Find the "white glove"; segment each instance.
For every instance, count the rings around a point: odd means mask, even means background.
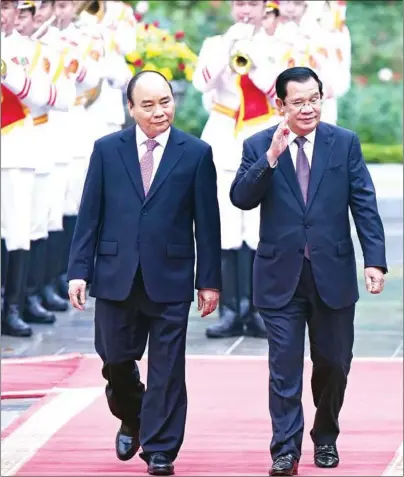
[[[223,36],[223,40],[229,51],[233,45],[237,41],[246,39],[250,39],[253,37],[254,29],[254,25],[243,23],[237,23],[232,25]]]
[[[255,36],[251,42],[248,48],[248,54],[255,68],[264,66],[266,67],[275,66],[275,60],[274,55],[270,55],[273,53],[273,45],[270,41],[266,41],[261,37]]]

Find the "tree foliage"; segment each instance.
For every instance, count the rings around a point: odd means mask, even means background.
[[[378,82],[377,74],[380,69],[387,67],[402,77],[403,67],[403,1],[355,1],[348,2],[347,13],[347,24],[350,30],[352,45],[352,74],[364,76],[371,82]]]

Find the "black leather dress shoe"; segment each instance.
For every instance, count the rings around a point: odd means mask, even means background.
[[[134,457],[140,446],[139,435],[139,431],[130,429],[124,424],[122,424],[117,434],[115,444],[117,457],[122,461],[127,461]]]
[[[319,445],[315,446],[314,453],[314,461],[316,466],[320,468],[336,468],[339,464],[339,457],[336,445]]]
[[[155,453],[150,456],[150,458],[147,471],[149,475],[174,475],[174,466],[171,460],[166,454],[162,453]]]
[[[274,460],[273,465],[269,472],[269,476],[292,476],[297,475],[298,471],[298,461],[296,457],[291,454],[287,454],[279,457]]]

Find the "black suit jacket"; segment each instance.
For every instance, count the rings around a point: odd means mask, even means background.
[[[193,301],[195,287],[221,289],[221,266],[220,262],[221,246],[219,209],[217,199],[216,173],[212,157],[211,147],[199,139],[172,127],[161,162],[146,198],[143,189],[137,147],[135,126],[97,140],[92,154],[71,248],[67,279],[83,279],[91,283],[90,295],[111,300],[123,300],[129,295],[137,269],[141,265],[145,287],[150,298],[156,302],[174,302]],[[194,283],[195,256],[197,260],[196,278]]]
[[[231,199],[234,205],[245,210],[261,206],[260,239],[254,265],[254,301],[256,306],[263,308],[281,308],[289,302],[297,287],[302,267],[305,245],[308,244],[315,282],[322,300],[332,308],[337,309],[352,305],[359,298],[354,250],[350,229],[349,208],[354,219],[363,252],[365,266],[377,266],[387,271],[384,230],[377,207],[375,190],[363,157],[358,136],[351,131],[321,122],[317,128],[310,177],[307,205],[304,201],[288,147],[280,157],[276,168],[270,168],[265,154],[270,146],[276,127],[259,133],[245,141],[242,162],[231,188]]]

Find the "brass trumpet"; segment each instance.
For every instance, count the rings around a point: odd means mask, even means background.
[[[82,13],[85,12],[91,16],[95,16],[101,20],[105,14],[105,4],[103,0],[78,0],[76,10],[75,12],[78,19]]]
[[[231,51],[229,67],[236,73],[242,75],[248,74],[252,66],[252,61],[247,52],[251,47],[251,40],[254,34],[254,28],[252,27],[251,39],[246,39],[238,40],[234,45]],[[243,21],[244,25],[249,23],[249,17],[245,17]]]

